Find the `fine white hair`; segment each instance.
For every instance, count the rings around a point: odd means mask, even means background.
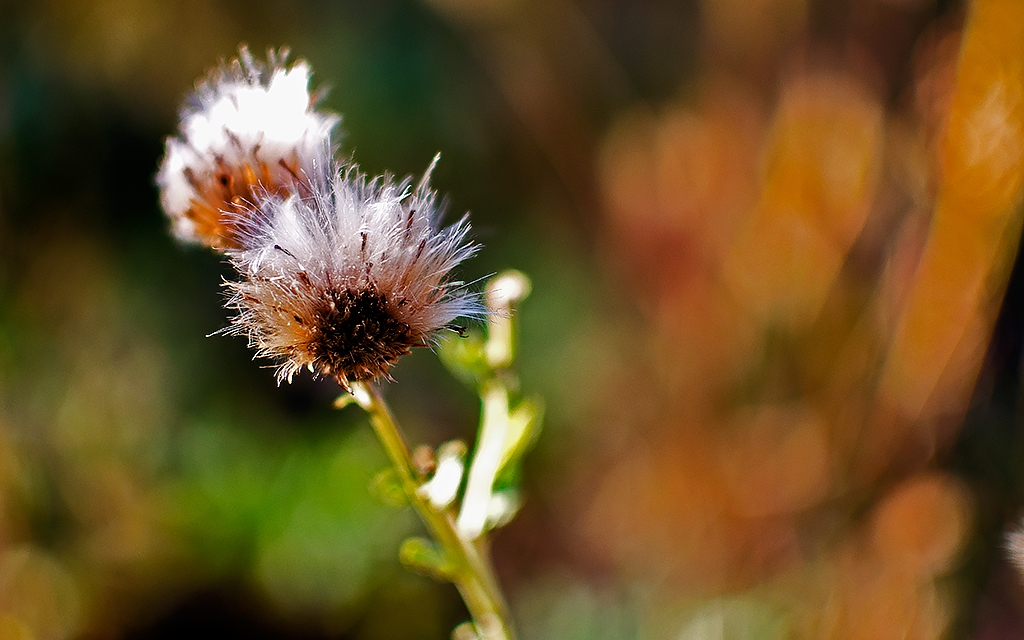
[[[391,365],[414,346],[429,346],[438,331],[450,327],[455,318],[483,315],[480,296],[469,292],[463,283],[449,278],[453,268],[476,253],[478,246],[468,240],[469,224],[465,217],[448,227],[439,226],[443,207],[428,182],[437,156],[416,186],[408,179],[398,182],[387,176],[369,180],[351,165],[314,181],[313,194],[308,197],[268,195],[240,226],[241,248],[228,250],[229,258],[244,279],[227,285],[232,293],[228,306],[238,312],[227,332],[247,336],[258,355],[278,362],[278,380],[290,379],[302,368],[346,382],[385,376]]]
[[[335,114],[316,110],[316,98],[309,93],[310,68],[304,60],[286,67],[287,50],[269,51],[267,64],[256,60],[243,45],[238,57],[216,68],[197,84],[195,91],[182,111],[178,137],[167,138],[165,157],[156,178],[161,191],[161,203],[171,220],[174,234],[181,239],[218,247],[233,241],[210,236],[210,222],[204,225],[196,221],[203,216],[216,217],[218,213],[231,210],[231,196],[247,201],[258,184],[263,190],[327,169],[333,152],[330,133],[341,119]],[[218,195],[225,189],[229,199],[226,203]]]

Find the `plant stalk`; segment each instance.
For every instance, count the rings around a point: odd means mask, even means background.
[[[366,382],[352,382],[351,389],[355,400],[369,415],[372,426],[385,449],[400,480],[404,493],[435,540],[441,547],[453,565],[452,581],[460,593],[471,616],[480,640],[515,640],[515,634],[511,625],[507,607],[487,555],[484,539],[468,540],[459,534],[454,518],[448,510],[440,510],[419,493],[420,482],[403,434],[376,386]]]

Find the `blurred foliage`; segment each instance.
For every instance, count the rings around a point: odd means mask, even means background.
[[[50,0],[6,3],[0,21],[0,637],[18,639],[221,637],[443,638],[466,615],[451,587],[403,572],[397,556],[401,539],[421,532],[409,513],[386,505],[371,488],[385,460],[357,409],[333,410],[337,387],[303,378],[279,389],[238,340],[205,336],[224,326],[222,265],[202,251],[179,247],[167,236],[152,177],[181,99],[204,70],[246,41],[255,52],[286,43],[315,70],[314,85],[331,89],[324,105],[344,115],[342,148],[371,172],[420,173],[440,149],[436,185],[450,197],[452,215],[468,210],[484,250],[461,274],[470,281],[512,266],[531,275],[534,291],[519,313],[521,386],[544,397],[546,432],[522,461],[521,512],[495,537],[493,552],[524,638],[1003,638],[1024,634],[1024,589],[999,547],[1024,502],[1019,369],[1024,283],[1015,267],[1024,166],[1024,12],[1011,0],[889,0],[625,1],[453,0],[357,2]],[[472,439],[479,406],[474,396],[426,350],[402,361],[386,391],[414,444]],[[473,336],[450,346],[472,352]]]

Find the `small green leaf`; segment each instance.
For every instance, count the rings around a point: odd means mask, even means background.
[[[413,571],[440,581],[451,582],[455,575],[455,565],[443,552],[438,550],[433,543],[426,539],[417,537],[413,537],[405,540],[400,548],[399,557],[403,565]]]
[[[374,476],[370,484],[370,492],[384,503],[391,506],[398,507],[404,506],[409,503],[401,482],[393,468],[386,468]]]
[[[543,408],[540,402],[532,399],[524,399],[509,411],[508,424],[501,460],[498,467],[498,475],[502,477],[504,470],[515,466],[521,458],[523,454],[533,446],[539,434],[543,413]]]
[[[518,512],[522,505],[521,499],[518,491],[514,489],[508,489],[497,491],[493,493],[489,504],[485,530],[491,530],[499,528],[503,526],[513,519]]]
[[[436,453],[437,465],[434,473],[430,480],[422,484],[418,490],[419,495],[429,500],[433,506],[439,509],[445,509],[455,500],[462,482],[465,469],[465,457],[467,449],[465,443],[460,440],[454,440],[441,444]]]
[[[454,376],[463,382],[474,387],[491,374],[491,369],[486,356],[486,344],[484,336],[480,330],[472,330],[464,337],[449,336],[440,342],[437,351],[442,362]]]
[[[460,624],[454,629],[451,636],[452,640],[481,640],[472,622],[467,621]]]
[[[337,397],[334,402],[333,405],[335,409],[341,409],[347,406],[356,402],[354,396],[350,393],[346,392]]]

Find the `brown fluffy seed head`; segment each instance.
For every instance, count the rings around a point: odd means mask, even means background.
[[[436,193],[427,186],[430,169],[415,189],[408,180],[396,183],[387,176],[369,181],[351,167],[324,180],[322,190],[308,197],[270,195],[261,200],[259,212],[245,219],[240,248],[227,252],[243,280],[227,284],[232,294],[228,306],[238,311],[227,333],[246,335],[259,356],[276,360],[278,381],[289,380],[304,367],[321,376],[333,376],[343,383],[386,376],[390,367],[414,347],[430,346],[435,335],[459,316],[480,317],[483,313],[479,296],[469,293],[461,282],[450,280],[452,268],[475,253],[478,247],[466,240],[470,228],[466,219],[442,229],[437,225],[440,214]]]
[[[222,250],[240,248],[239,223],[259,197],[269,193],[310,195],[309,176],[326,172],[332,154],[331,131],[339,121],[338,115],[318,111],[308,89],[310,70],[304,60],[286,67],[287,51],[269,52],[267,64],[255,59],[244,46],[238,57],[216,68],[200,81],[182,113],[178,136],[167,139],[165,156],[157,176],[163,208],[171,220],[176,237]]]

